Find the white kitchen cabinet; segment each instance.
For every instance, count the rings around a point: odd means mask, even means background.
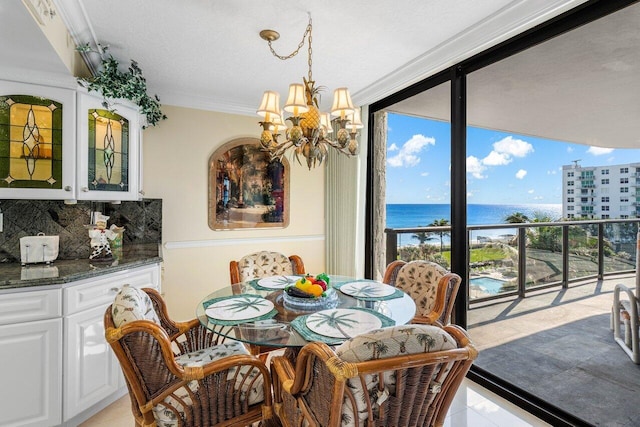
[[[64,408],[65,420],[69,419],[98,403],[105,398],[117,392],[120,387],[120,379],[121,373],[119,365],[104,337],[103,319],[105,307],[99,306],[64,318],[64,327],[66,340],[65,379],[65,403]]]
[[[64,404],[63,417],[66,424],[78,417],[83,420],[103,407],[102,403],[115,394],[122,395],[126,392],[120,366],[104,336],[103,317],[106,309],[112,302],[118,290],[125,284],[140,288],[145,287],[160,288],[160,268],[157,264],[111,274],[73,283],[63,289],[64,313],[64,346],[65,350],[64,373]]]
[[[77,188],[76,195],[79,200],[98,200],[105,201],[138,200],[140,196],[139,170],[140,164],[140,116],[135,105],[122,101],[116,102],[107,109],[102,105],[104,99],[97,95],[77,90]]]
[[[75,199],[75,189],[76,155],[75,151],[76,119],[75,91],[66,89],[0,80],[0,198],[31,199]]]
[[[60,425],[62,418],[62,329],[60,289],[41,291],[9,293],[0,294],[0,376],[2,383],[0,390],[0,412],[3,426],[26,426],[43,427]]]
[[[151,287],[160,290],[161,268],[159,262],[62,284],[40,287],[0,290],[0,380],[0,425],[14,427],[43,427],[54,426],[75,427],[126,393],[126,387],[119,363],[104,336],[103,316],[107,307],[112,303],[116,293],[125,284],[140,288]]]

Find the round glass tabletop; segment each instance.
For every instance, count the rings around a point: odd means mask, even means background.
[[[284,289],[278,289],[277,280],[262,282],[266,287],[260,285],[258,279],[222,288],[206,296],[197,306],[196,316],[203,325],[212,331],[232,339],[259,346],[286,347],[301,347],[309,342],[290,323],[300,316],[316,313],[324,307],[316,307],[308,311],[294,307],[284,301]],[[336,289],[337,301],[326,309],[365,308],[392,319],[396,325],[406,324],[414,317],[416,308],[414,301],[405,292],[391,299],[367,301],[348,295]],[[258,307],[253,307],[246,301],[255,301],[242,296],[257,295],[273,303],[273,310],[268,313]],[[231,316],[225,320],[218,316],[212,318],[207,315],[207,308],[213,305],[217,307],[222,306],[230,313],[239,313],[235,319]],[[339,287],[343,284],[356,281],[354,278],[345,276],[330,276],[332,288]],[[255,312],[259,317],[252,318],[246,311]],[[283,280],[286,284],[291,280]]]

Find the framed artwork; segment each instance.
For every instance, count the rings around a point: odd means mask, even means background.
[[[209,227],[214,230],[252,229],[259,228],[283,228],[288,226],[289,220],[289,166],[286,159],[271,161],[269,153],[261,150],[259,140],[255,138],[242,138],[231,141],[215,151],[209,162]]]

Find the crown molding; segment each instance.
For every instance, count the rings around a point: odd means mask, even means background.
[[[180,107],[189,108],[226,113],[249,116],[257,116],[256,111],[256,105],[246,105],[240,104],[236,101],[224,99],[213,99],[206,97],[190,94],[174,92],[170,93],[164,92],[161,98],[161,103]],[[151,87],[150,91],[154,91]]]

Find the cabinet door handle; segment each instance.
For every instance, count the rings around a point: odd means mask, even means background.
[[[88,192],[89,191],[88,187],[82,187],[82,191],[84,192]]]
[[[70,186],[65,186],[64,189],[65,191],[70,192],[74,189]]]

